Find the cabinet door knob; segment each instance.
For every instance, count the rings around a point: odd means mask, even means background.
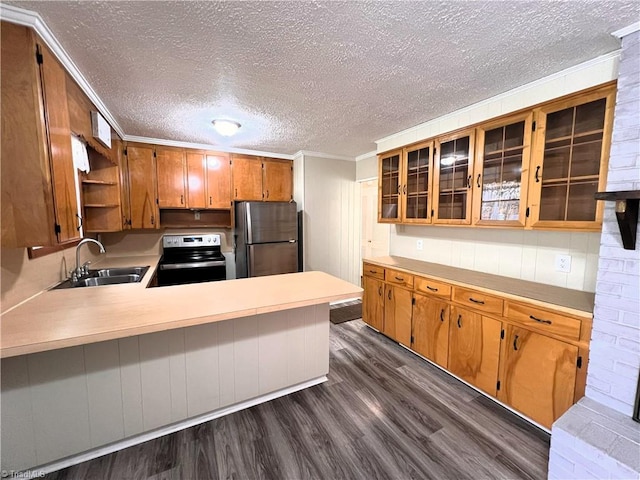
[[[209,205],[212,205],[212,198],[210,195],[209,200]]]
[[[535,179],[536,183],[539,183],[540,181],[539,172],[541,167],[539,166],[536,167],[535,175]]]
[[[440,313],[440,318],[441,322],[444,322],[444,315],[445,309],[442,309]]]
[[[516,352],[518,349],[517,345],[517,341],[519,337],[518,335],[515,335],[513,343],[513,347]]]
[[[181,205],[184,204],[184,195],[181,195],[180,197],[180,201]]]
[[[77,219],[78,217],[79,222],[77,228],[77,229],[79,232],[83,225],[82,220],[82,216],[77,213],[76,214]]]
[[[391,300],[391,297],[392,293],[391,288],[388,292],[388,299]]]
[[[406,196],[407,190],[407,185],[405,184],[403,188],[403,192]]]
[[[155,224],[155,220],[154,215],[151,215],[150,219],[151,223],[151,225],[154,225]]]
[[[480,188],[481,186],[480,182],[481,178],[481,174],[478,174],[477,179],[477,187]]]
[[[460,314],[457,319],[457,324],[458,328],[461,328],[462,327],[461,320],[462,316]]]
[[[268,200],[269,196],[269,190],[266,190],[266,197]]]
[[[382,286],[380,286],[378,290],[379,295],[381,298],[382,294]]]
[[[472,175],[469,175],[467,179],[467,188],[471,188],[471,183]]]

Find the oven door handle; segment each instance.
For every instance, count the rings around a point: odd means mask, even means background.
[[[217,261],[191,262],[192,263],[174,263],[160,264],[159,266],[160,270],[175,270],[179,269],[202,268],[218,266],[223,266],[227,263],[223,260],[219,260]]]

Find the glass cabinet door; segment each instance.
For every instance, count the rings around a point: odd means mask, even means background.
[[[532,114],[511,119],[499,126],[488,125],[485,129],[480,127],[478,137],[478,157],[475,174],[474,211],[474,224],[485,224],[523,226],[525,222],[525,217],[527,182],[526,174],[528,169],[531,122]]]
[[[439,223],[464,224],[470,223],[470,210],[472,170],[473,134],[440,141],[435,145],[437,150],[435,164],[436,179],[434,183],[437,190],[434,196],[434,222]]]
[[[401,219],[401,152],[394,152],[380,157],[379,164],[379,204],[378,221],[390,223],[396,222]]]
[[[539,128],[536,150],[540,155],[532,164],[532,194],[535,189],[537,202],[532,223],[539,226],[564,224],[571,226],[584,227],[590,223],[597,227],[601,220],[603,207],[594,200],[594,195],[600,188],[604,188],[606,179],[601,173],[608,158],[612,122],[613,94],[605,95],[601,93],[588,99],[580,99],[580,104],[563,103],[557,106],[566,107],[560,109],[551,107],[539,115]]]
[[[403,221],[410,223],[429,223],[431,218],[430,194],[431,168],[431,164],[433,148],[432,142],[405,149],[404,179],[405,183],[402,188],[403,198]]]

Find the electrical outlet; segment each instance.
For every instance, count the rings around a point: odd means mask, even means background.
[[[423,241],[424,240],[421,239],[417,240],[416,245],[417,250],[419,251],[423,250]]]
[[[201,216],[201,215],[200,211],[195,211],[194,214],[194,219],[196,220],[200,220]]]
[[[555,268],[557,272],[561,272],[568,273],[571,271],[571,255],[566,255],[558,254],[555,258]]]

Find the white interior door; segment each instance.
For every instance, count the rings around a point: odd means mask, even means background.
[[[389,255],[390,224],[377,223],[378,195],[378,184],[376,179],[362,182],[361,187],[362,211],[362,221],[361,250],[363,259]]]

